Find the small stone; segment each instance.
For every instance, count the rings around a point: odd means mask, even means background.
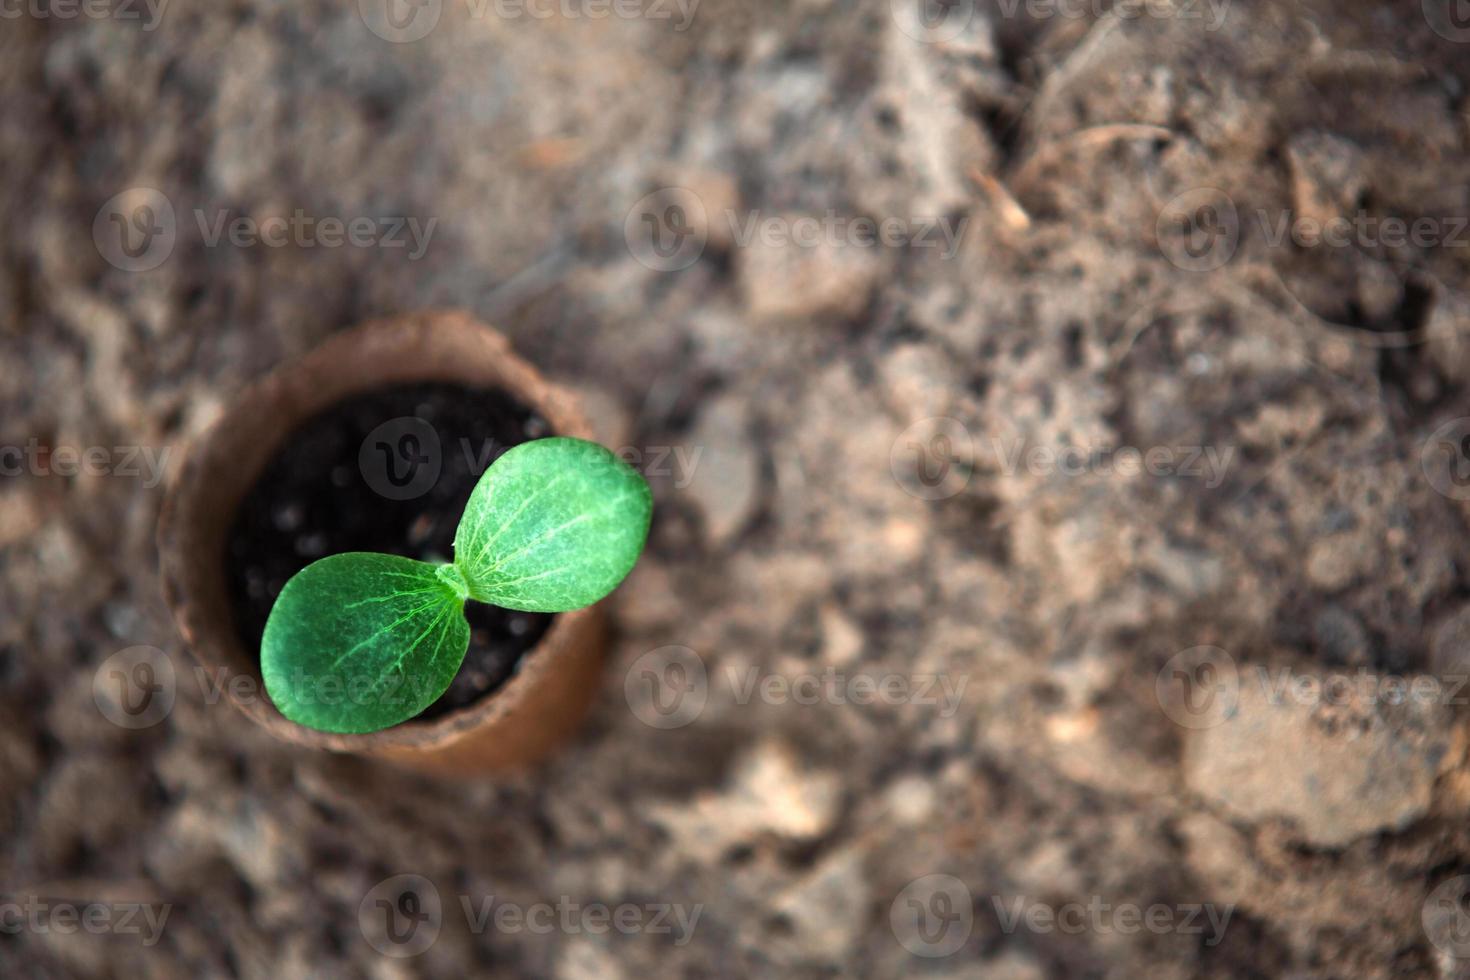
[[[316,558],[323,556],[326,552],[327,542],[325,535],[317,532],[297,538],[294,545],[296,553],[301,557]]]
[[[48,584],[59,584],[64,588],[79,575],[83,558],[83,547],[76,534],[70,525],[54,523],[43,527],[37,539],[40,570]]]
[[[770,739],[740,758],[726,790],[702,793],[687,804],[665,804],[652,806],[652,819],[666,826],[680,851],[699,861],[714,861],[732,846],[753,844],[757,837],[768,834],[797,841],[821,836],[836,818],[842,777],[832,771],[802,771],[790,746]]]
[[[1254,822],[1280,817],[1292,822],[1301,839],[1316,847],[1340,847],[1368,834],[1405,829],[1429,809],[1434,784],[1450,757],[1452,719],[1441,704],[1413,697],[1391,706],[1386,692],[1365,692],[1358,686],[1342,689],[1323,684],[1320,697],[1301,697],[1304,686],[1294,683],[1278,687],[1271,682],[1276,675],[1242,671],[1235,711],[1216,727],[1191,731],[1185,740],[1184,776],[1189,789],[1241,819]],[[1321,684],[1330,678],[1312,678]]]
[[[109,632],[117,639],[128,640],[137,635],[140,627],[140,618],[137,606],[129,602],[109,602],[104,608],[103,616]]]
[[[616,958],[606,944],[585,936],[572,936],[562,945],[556,967],[556,977],[560,980],[621,980],[625,975]]]
[[[677,180],[678,185],[693,193],[703,206],[703,228],[699,224],[701,215],[691,216],[697,235],[701,230],[705,233],[708,247],[727,251],[734,242],[734,235],[739,226],[739,190],[734,176],[720,171],[707,169],[694,169],[679,174]]]
[[[38,531],[43,522],[43,514],[38,497],[22,484],[12,484],[0,491],[0,547],[15,544],[30,537]]]
[[[620,398],[611,389],[590,383],[584,383],[579,388],[579,395],[597,441],[625,459],[636,468],[641,469],[639,458],[629,458],[634,436],[633,421],[631,414]]]
[[[1178,823],[1178,832],[1184,843],[1186,861],[1189,867],[1222,901],[1249,907],[1259,896],[1259,872],[1242,835],[1227,823],[1208,813],[1197,812],[1185,815]]]
[[[926,541],[926,532],[924,524],[919,519],[909,519],[895,516],[884,523],[882,530],[882,541],[894,563],[899,564],[918,559],[922,555]]]
[[[820,229],[823,218],[810,215],[787,215],[770,217],[773,228],[790,229],[792,234],[764,235],[758,225],[750,240],[738,248],[740,287],[750,314],[759,319],[793,319],[825,316],[854,317],[865,308],[881,267],[875,249],[854,243],[829,241],[822,237],[810,244],[797,237],[798,230],[810,227],[802,222],[814,222]]]
[[[23,723],[26,719],[0,705],[0,786],[15,787],[30,785],[36,778],[41,768],[41,758],[36,744],[31,734],[31,726]],[[0,806],[0,833],[9,833],[12,828],[11,822],[16,812],[12,807]]]
[[[828,602],[822,606],[819,613],[822,636],[822,658],[825,663],[836,666],[851,662],[861,651],[864,641],[861,629],[835,605]]]
[[[1313,636],[1317,649],[1331,662],[1349,665],[1359,665],[1367,663],[1369,658],[1369,640],[1365,629],[1357,617],[1339,605],[1331,605],[1318,612],[1313,621]]]
[[[936,347],[928,345],[906,344],[895,349],[884,357],[879,368],[885,399],[906,425],[924,419],[949,414],[956,391],[962,388],[953,360]]]
[[[1335,534],[1315,539],[1309,548],[1306,569],[1308,579],[1315,587],[1328,592],[1337,592],[1352,584],[1359,576],[1365,565],[1371,565],[1372,556],[1365,553],[1358,538],[1344,534]]]
[[[1354,280],[1358,303],[1362,310],[1364,319],[1369,322],[1388,323],[1402,304],[1404,292],[1404,283],[1400,275],[1388,265],[1365,257],[1355,263],[1356,274]]]
[[[1470,604],[1466,604],[1445,619],[1434,629],[1430,646],[1430,665],[1433,672],[1442,678],[1470,675]]]
[[[305,518],[305,510],[300,501],[291,501],[277,506],[272,512],[272,520],[277,530],[289,533],[295,531],[300,528]]]
[[[146,806],[137,790],[133,775],[121,757],[106,752],[67,755],[50,773],[41,791],[36,823],[36,850],[41,861],[61,865],[73,859],[78,850],[89,849],[100,854],[119,844],[147,820]]]
[[[1171,791],[1176,777],[1173,769],[1138,743],[1134,730],[1123,728],[1114,714],[1105,715],[1095,707],[1089,706],[1074,711],[1062,712],[1048,718],[1044,726],[1045,745],[1056,767],[1070,779],[1103,792],[1136,795],[1165,795]]]
[[[898,777],[883,794],[887,812],[898,823],[908,825],[922,824],[930,818],[936,804],[936,792],[932,783],[927,779],[914,775]]]
[[[408,536],[411,544],[417,546],[427,541],[437,525],[437,520],[433,515],[425,513],[419,515],[409,527]]]
[[[1224,566],[1219,557],[1197,548],[1172,545],[1157,539],[1146,547],[1143,556],[1150,566],[1176,595],[1193,600],[1199,600],[1217,592],[1224,584]]]
[[[728,542],[748,519],[755,505],[759,480],[759,465],[755,450],[748,433],[745,400],[735,396],[725,396],[705,407],[691,436],[692,450],[700,452],[698,464],[694,466],[687,490],[702,513],[706,538],[717,547]]]
[[[1293,137],[1288,144],[1287,155],[1291,170],[1293,197],[1296,217],[1324,223],[1345,216],[1357,206],[1357,202],[1366,185],[1362,152],[1353,142],[1335,135],[1321,132],[1306,132]]]
[[[286,831],[280,819],[268,808],[259,806],[249,800],[242,800],[239,806],[230,811],[226,820],[216,822],[214,832],[218,837],[223,852],[245,880],[263,891],[268,891],[282,880],[292,868],[302,866],[304,859],[300,840]]]
[[[789,959],[837,963],[846,963],[861,938],[869,890],[863,871],[861,854],[853,847],[831,855],[792,887],[774,898],[773,913],[792,932],[776,941],[778,955]],[[791,949],[781,950],[787,943]]]

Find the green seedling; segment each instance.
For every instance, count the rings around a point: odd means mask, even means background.
[[[471,637],[463,606],[470,599],[520,611],[565,612],[594,604],[617,586],[633,567],[645,543],[652,510],[651,491],[642,476],[603,447],[581,440],[557,437],[528,442],[510,449],[486,470],[473,491],[455,532],[453,562],[434,564],[380,553],[341,553],[313,562],[286,582],[267,619],[261,653],[263,679],[270,698],[286,718],[307,727],[335,734],[379,731],[416,716],[446,691],[462,663]]]

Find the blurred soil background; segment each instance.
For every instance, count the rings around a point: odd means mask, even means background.
[[[1470,30],[1450,3],[1154,3],[1122,13],[1076,4],[962,2],[925,20],[886,0],[702,0],[688,17],[499,16],[461,0],[429,0],[434,28],[412,41],[362,3],[171,2],[158,18],[15,16],[0,21],[0,444],[153,449],[179,454],[247,381],[361,320],[431,307],[464,307],[500,329],[548,376],[581,391],[608,445],[702,454],[650,473],[659,506],[648,553],[611,603],[616,630],[603,689],[580,740],[535,773],[455,785],[276,743],[198,684],[160,598],[153,530],[164,488],[117,473],[63,477],[43,463],[0,481],[0,891],[170,903],[161,940],[30,931],[0,936],[0,974],[49,977],[987,977],[1445,977],[1470,975],[1431,892],[1470,870],[1470,785],[1463,699],[1270,698],[1250,677],[1455,677],[1470,672],[1469,503],[1433,442],[1470,410]],[[457,897],[703,906],[692,935],[468,930]],[[300,211],[315,217],[412,217],[433,231],[424,248],[209,243],[218,215],[263,220]],[[731,678],[821,674],[937,676],[965,685],[958,705],[800,703],[745,697]],[[110,655],[139,644],[167,650],[181,677],[168,719],[137,732],[109,723],[94,698],[94,675]],[[409,960],[380,956],[359,927],[359,905],[382,879],[423,874],[445,900],[444,928],[431,949]],[[998,911],[1023,902],[1231,908],[1224,934],[1010,927]],[[1219,478],[1008,464],[1014,447],[1209,447],[1230,458]],[[675,730],[646,724],[624,681],[649,650],[690,648],[708,671],[703,711]],[[837,217],[964,225],[954,249],[746,238],[747,221]],[[1240,678],[1230,718],[1194,728],[1168,694],[1172,657],[1204,645]],[[936,873],[957,880],[972,903],[960,946],[938,957],[901,924],[905,888]],[[1275,235],[1281,218],[1431,219],[1437,237],[1325,247]],[[156,194],[174,213],[166,256],[143,271],[106,236]],[[638,239],[643,213],[666,216],[671,199],[697,246],[672,268]],[[905,476],[913,444],[944,451],[959,482],[939,494]]]

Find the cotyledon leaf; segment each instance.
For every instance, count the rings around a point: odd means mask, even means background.
[[[616,587],[632,568],[644,545],[651,517],[652,495],[644,477],[604,447],[579,439],[555,437],[520,444],[507,451],[486,471],[472,493],[455,535],[455,562],[467,582],[470,598],[519,611],[560,612],[592,605]]]
[[[313,563],[288,580],[269,614],[262,641],[261,662],[266,691],[283,715],[294,722],[325,732],[354,733],[377,731],[418,715],[447,689],[464,659],[471,633],[462,611],[466,587],[454,566],[430,564],[396,556],[359,552],[334,555]]]

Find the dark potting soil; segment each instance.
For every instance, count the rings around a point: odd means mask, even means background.
[[[227,576],[237,628],[248,649],[257,651],[272,604],[289,578],[317,558],[348,551],[376,551],[432,562],[450,561],[457,522],[480,475],[499,455],[516,444],[551,434],[546,420],[501,392],[448,383],[420,383],[379,390],[342,401],[303,422],[288,438],[243,500],[227,542]],[[463,707],[496,690],[518,670],[522,658],[547,631],[554,615],[516,612],[472,601],[464,606],[472,637],[464,663],[446,693],[418,717],[426,720]]]

